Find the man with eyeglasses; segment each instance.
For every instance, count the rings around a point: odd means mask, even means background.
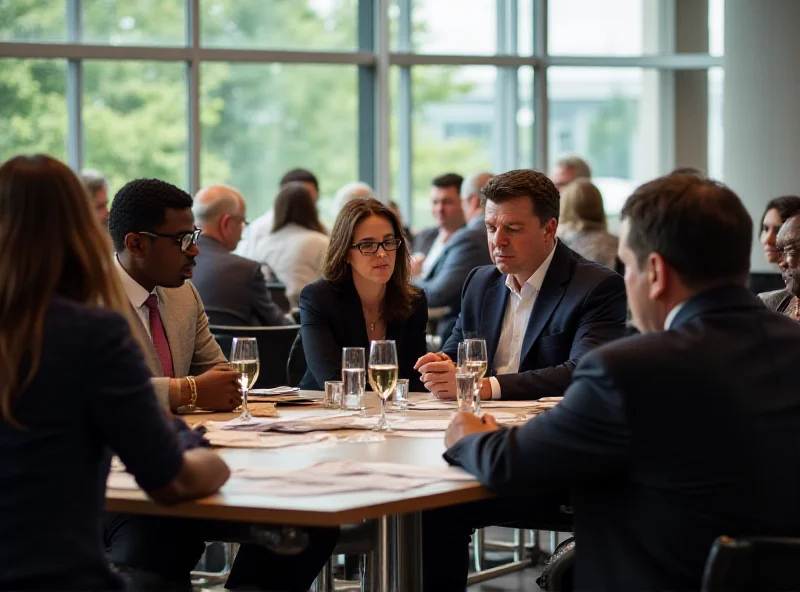
[[[191,196],[174,185],[155,179],[137,179],[126,184],[115,196],[109,218],[109,231],[114,244],[119,273],[138,321],[135,328],[154,377],[152,381],[160,401],[174,411],[186,405],[228,412],[240,404],[238,374],[229,369],[223,353],[211,334],[201,298],[189,279],[193,277],[201,230],[195,228]],[[247,525],[237,528],[197,521],[106,512],[102,521],[107,557],[136,590],[164,589],[191,590],[189,575],[205,549],[204,541],[246,536]],[[243,545],[228,581],[230,586],[251,586],[271,590],[306,589],[333,550],[338,532],[330,529],[305,529],[309,543],[306,551],[291,557],[279,556],[259,546]],[[187,448],[201,445],[199,436],[188,429],[182,441]]]
[[[200,190],[194,198],[193,212],[196,224],[203,231],[197,243],[200,251],[196,258],[197,266],[194,270],[192,282],[202,299],[210,323],[216,325],[245,326],[272,326],[293,324],[271,297],[259,264],[233,253],[247,224],[245,200],[237,190],[223,185],[213,185]]]
[[[775,311],[783,314],[795,320],[800,322],[800,215],[796,215],[787,219],[780,228],[776,240],[776,248],[780,254],[779,266],[786,288],[781,290],[759,294],[759,296],[767,307]]]

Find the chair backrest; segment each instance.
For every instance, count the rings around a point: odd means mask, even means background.
[[[224,354],[229,358],[233,337],[255,337],[258,343],[260,362],[260,373],[254,388],[268,388],[286,385],[287,381],[287,365],[291,348],[299,331],[299,325],[259,327],[246,327],[210,325],[209,329],[222,349]]]
[[[291,305],[286,295],[286,288],[284,284],[277,282],[268,282],[266,285],[272,299],[282,310],[285,314],[291,311]]]
[[[301,334],[299,331],[292,345],[287,365],[287,371],[288,385],[294,387],[298,386],[306,372],[307,368],[307,363],[305,357]]]
[[[741,592],[755,590],[762,592],[780,592],[800,590],[800,538],[758,537],[733,538],[722,535],[713,544],[705,567],[701,592]]]

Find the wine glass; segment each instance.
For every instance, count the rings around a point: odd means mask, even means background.
[[[468,339],[463,342],[464,344],[465,365],[467,370],[475,374],[475,390],[473,400],[473,410],[475,414],[480,413],[480,391],[483,378],[488,368],[488,361],[486,343],[484,339]]]
[[[378,423],[375,428],[376,431],[389,431],[391,428],[386,418],[385,401],[395,389],[398,378],[398,365],[395,341],[391,340],[380,340],[371,342],[368,370],[368,376],[370,384],[380,397],[381,405],[381,415]]]
[[[252,417],[248,410],[248,393],[257,380],[259,375],[260,365],[257,342],[256,338],[250,337],[234,337],[233,339],[230,357],[230,365],[233,370],[241,375],[239,381],[241,387],[242,395],[242,412],[238,419],[241,421],[250,421]]]

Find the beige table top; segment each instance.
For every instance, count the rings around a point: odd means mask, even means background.
[[[477,482],[443,482],[404,492],[370,491],[296,497],[272,496],[237,491],[244,480],[232,480],[217,494],[201,500],[168,507],[156,505],[141,491],[109,489],[106,494],[106,509],[121,512],[264,523],[329,526],[353,523],[386,515],[407,513],[484,499],[493,496]],[[331,460],[344,460],[397,463],[422,466],[447,466],[442,456],[445,448],[442,438],[388,438],[384,442],[342,443],[331,446],[303,446],[274,449],[220,449],[219,453],[232,468],[284,467],[296,469]],[[190,415],[195,420],[222,420],[232,418],[237,414]],[[280,408],[281,415],[289,418],[296,413],[305,413],[314,407]],[[367,398],[369,412],[375,412],[377,398],[373,394]],[[319,396],[320,393],[303,392],[302,395]]]

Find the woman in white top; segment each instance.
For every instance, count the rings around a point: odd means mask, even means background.
[[[303,183],[292,182],[283,186],[277,196],[274,206],[274,219],[272,231],[266,238],[261,249],[264,259],[276,278],[286,286],[286,295],[291,305],[296,306],[300,292],[304,287],[320,278],[322,266],[329,240],[319,219],[316,205],[310,192]]]

